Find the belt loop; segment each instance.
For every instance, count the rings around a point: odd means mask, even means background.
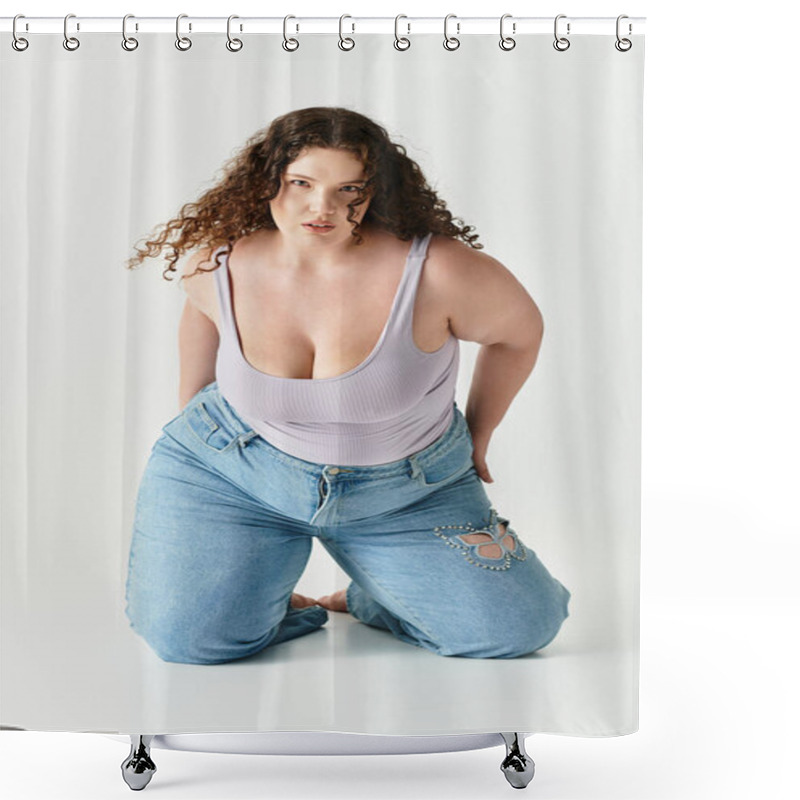
[[[408,459],[411,466],[411,478],[414,479],[422,475],[424,475],[423,471],[418,462],[416,456],[412,454]]]
[[[257,434],[251,427],[246,425],[239,417],[223,395],[216,381],[207,388],[215,404],[219,411],[232,426],[240,437],[244,436],[243,445]]]

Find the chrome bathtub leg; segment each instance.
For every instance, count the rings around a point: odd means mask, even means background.
[[[520,789],[525,788],[534,777],[535,764],[525,751],[524,738],[520,733],[500,733],[505,742],[507,754],[500,767],[511,786]]]
[[[154,735],[130,734],[131,744],[131,750],[128,756],[121,766],[123,779],[132,790],[143,790],[148,784],[157,768],[150,756],[150,744]]]

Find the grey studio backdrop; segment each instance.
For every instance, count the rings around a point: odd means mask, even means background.
[[[360,35],[352,52],[339,51],[336,35],[303,36],[298,52],[286,53],[275,36],[246,36],[242,53],[227,52],[224,33],[196,37],[189,52],[176,51],[173,33],[148,33],[133,54],[122,50],[118,33],[84,35],[79,51],[65,52],[60,36],[40,37],[24,55],[2,48],[0,86],[6,109],[0,130],[2,185],[1,265],[2,604],[0,702],[3,725],[39,730],[160,733],[301,730],[407,735],[470,733],[509,730],[601,737],[630,733],[638,728],[641,364],[642,110],[644,38],[636,35],[629,53],[616,51],[613,35],[572,35],[570,51],[558,53],[547,35],[520,37],[513,51],[501,52],[495,35],[465,37],[457,51],[445,51],[440,36],[415,35],[410,51],[396,52],[388,35]],[[281,113],[312,105],[341,105],[371,116],[407,149],[454,215],[475,226],[486,251],[515,273],[543,311],[546,332],[537,364],[491,440],[487,462],[496,482],[485,485],[495,507],[571,592],[570,616],[553,644],[529,657],[507,660],[445,658],[395,641],[345,615],[335,614],[323,630],[238,663],[204,667],[161,662],[129,629],[123,612],[125,571],[138,481],[161,426],[177,414],[177,327],[185,295],[163,277],[161,260],[131,271],[123,267],[135,244],[211,185],[222,165],[249,136]],[[347,578],[317,542],[297,591],[314,597],[346,586]],[[462,341],[457,403],[464,408],[478,346]]]

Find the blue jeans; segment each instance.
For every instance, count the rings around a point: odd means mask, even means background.
[[[322,607],[291,608],[289,599],[308,561],[315,536],[351,579],[346,596],[349,612],[362,623],[389,631],[398,639],[440,655],[480,658],[513,658],[541,649],[555,637],[568,614],[569,591],[557,581],[490,503],[472,460],[473,442],[463,414],[456,406],[450,428],[430,446],[401,460],[373,466],[325,465],[298,459],[274,447],[241,420],[213,382],[198,392],[179,415],[165,425],[152,450],[139,487],[128,567],[125,613],[134,629],[163,661],[212,665],[246,657],[273,645],[313,632],[325,624],[329,613]]]

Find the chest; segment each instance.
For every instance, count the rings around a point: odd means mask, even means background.
[[[221,268],[218,280],[227,280],[240,351],[250,366],[261,372],[280,377],[319,379],[338,376],[355,368],[371,354],[378,342],[391,313],[403,274],[403,267],[377,268],[335,278],[313,279],[309,277],[292,279],[276,274],[264,274],[257,281],[247,274]],[[446,342],[450,334],[444,300],[434,292],[423,266],[414,298],[412,326],[414,344],[424,352],[434,352]],[[214,273],[203,275],[203,304],[220,331],[221,315]]]

